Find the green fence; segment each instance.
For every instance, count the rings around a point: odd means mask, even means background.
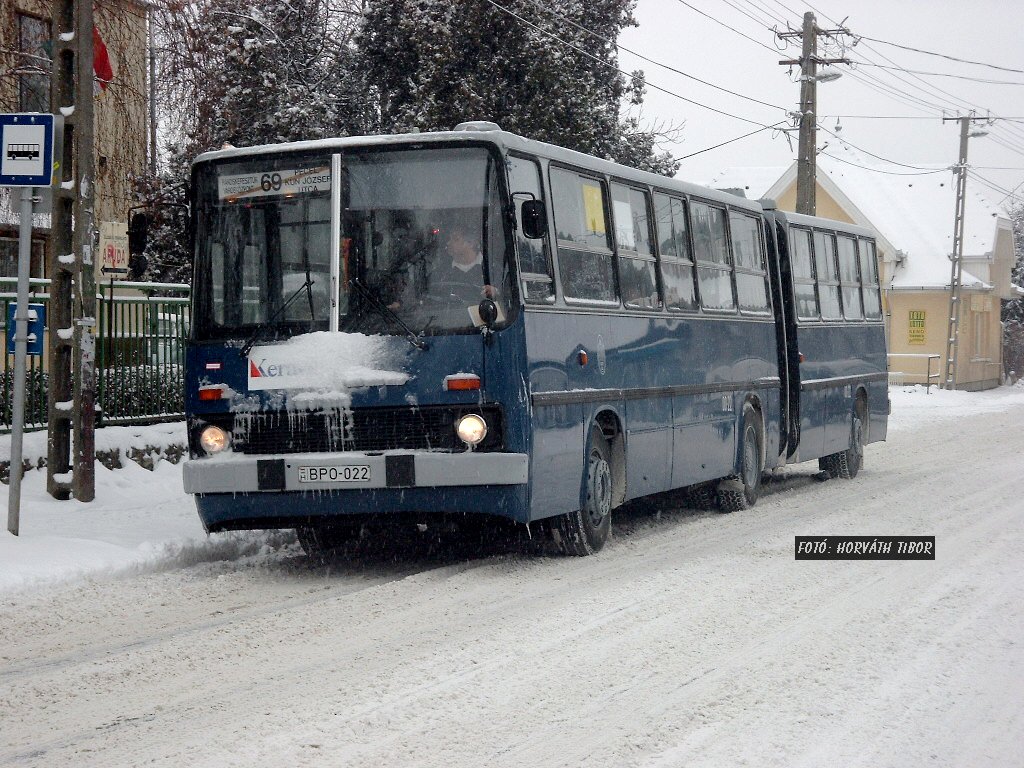
[[[98,323],[96,343],[98,399],[101,409],[100,424],[139,424],[179,418],[184,416],[183,387],[184,346],[189,324],[189,286],[181,284],[122,282],[97,286]],[[26,430],[47,428],[47,372],[45,355],[28,357],[26,404]],[[13,353],[5,353],[0,376],[0,433],[10,431],[14,359]],[[16,279],[0,277],[0,321],[6,338],[8,305],[16,301]],[[48,304],[50,280],[34,279],[30,282],[30,302]]]

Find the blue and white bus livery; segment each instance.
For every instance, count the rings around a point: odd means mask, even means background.
[[[842,224],[782,215],[753,201],[631,169],[474,123],[446,133],[350,138],[207,153],[194,164],[195,269],[193,319],[186,374],[190,454],[184,481],[208,530],[295,527],[308,552],[330,549],[355,533],[366,516],[403,512],[492,514],[526,524],[544,521],[567,552],[583,555],[599,551],[609,536],[612,509],[629,499],[684,486],[700,486],[726,511],[749,507],[758,497],[762,473],[787,461],[818,459],[836,475],[855,474],[865,442],[884,438],[884,339],[874,313],[879,287],[858,255],[854,280]],[[841,253],[820,246],[822,263],[810,277],[817,317],[796,314],[808,280],[789,264],[793,227],[824,233]],[[830,318],[833,288],[850,313]],[[850,234],[858,254],[868,254],[869,235]]]

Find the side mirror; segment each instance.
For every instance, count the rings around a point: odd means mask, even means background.
[[[521,209],[521,224],[524,235],[530,239],[537,239],[543,237],[546,232],[546,215],[543,201],[535,199],[531,199],[523,202]]]
[[[148,217],[143,213],[136,213],[131,218],[128,229],[129,251],[130,255],[142,254],[145,250],[147,242],[148,222]]]
[[[481,322],[488,328],[492,328],[497,320],[499,312],[496,304],[491,298],[483,298],[478,306],[478,310]]]

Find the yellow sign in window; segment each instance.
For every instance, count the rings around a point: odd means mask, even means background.
[[[926,343],[925,322],[926,312],[922,310],[910,310],[909,315],[908,343],[912,345],[923,345]]]
[[[588,234],[605,235],[606,233],[601,185],[584,182],[582,186],[584,205],[585,227]]]

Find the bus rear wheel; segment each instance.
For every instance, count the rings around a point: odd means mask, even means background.
[[[763,433],[760,416],[753,406],[748,403],[744,405],[741,436],[739,473],[731,476],[719,482],[717,493],[718,508],[720,512],[727,513],[747,509],[754,506],[760,494],[764,466],[763,455]]]
[[[614,484],[609,445],[597,427],[592,437],[587,459],[586,498],[583,508],[557,518],[556,527],[562,549],[567,555],[586,556],[594,554],[601,550],[609,536],[614,493]]]
[[[856,477],[863,464],[865,441],[865,423],[867,419],[867,410],[862,402],[858,402],[856,410],[852,419],[850,445],[848,449],[826,456],[819,460],[819,468],[827,472],[833,478],[852,479]]]

